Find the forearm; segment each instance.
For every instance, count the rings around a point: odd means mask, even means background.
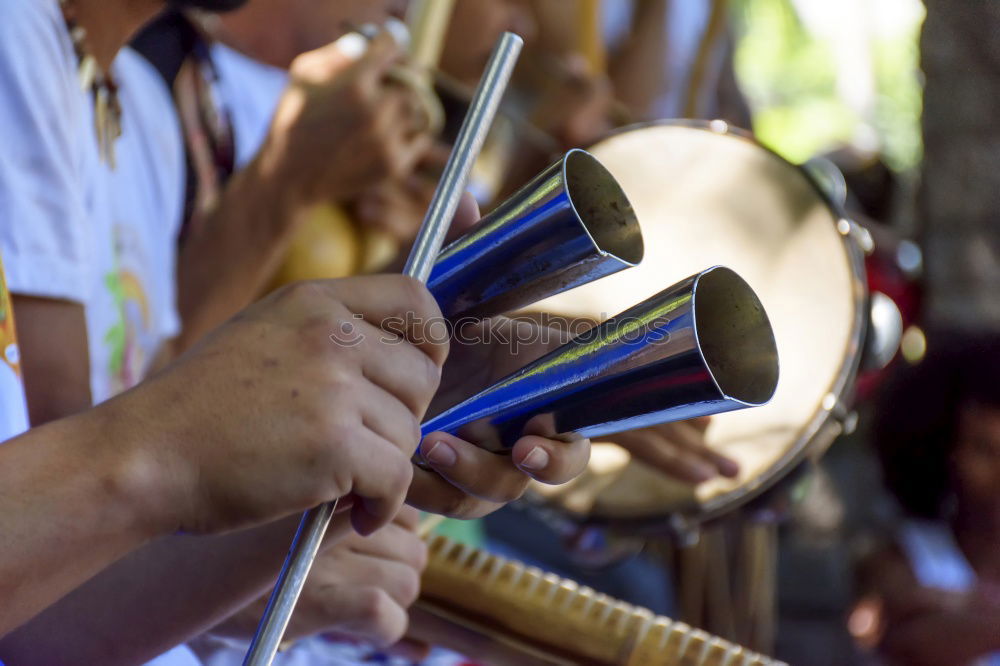
[[[280,263],[290,240],[297,208],[292,188],[283,186],[283,180],[260,156],[232,177],[216,206],[198,232],[185,239],[178,258],[178,305],[184,328],[175,345],[175,354],[181,352],[258,297]]]
[[[169,537],[156,541],[112,566],[0,643],[0,659],[23,666],[63,663],[98,663],[106,666],[140,664],[213,627],[267,593],[278,572],[300,518],[296,515],[267,526],[216,537]],[[333,536],[342,535],[346,528],[340,520]]]
[[[133,457],[109,455],[108,428],[93,411],[44,426],[0,445],[0,601],[0,637],[9,632],[148,539],[153,533],[140,521],[141,508],[134,500],[126,478],[141,479],[143,462]]]
[[[254,634],[259,620],[262,616],[267,604],[267,597],[262,595],[257,598],[210,629],[209,633],[216,636],[235,639],[250,639]]]

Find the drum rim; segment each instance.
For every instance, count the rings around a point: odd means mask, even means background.
[[[793,163],[760,142],[748,131],[722,120],[666,119],[636,123],[616,129],[586,148],[588,152],[617,136],[639,130],[660,127],[673,127],[704,131],[744,141],[764,151],[798,172],[827,206],[837,221],[837,232],[846,253],[852,278],[852,299],[856,305],[848,336],[847,353],[815,414],[799,429],[792,445],[764,472],[733,489],[702,502],[696,500],[666,513],[649,514],[642,517],[630,517],[593,514],[584,515],[567,511],[557,503],[537,498],[530,500],[549,510],[554,510],[579,524],[622,528],[629,531],[670,530],[678,524],[709,522],[746,505],[778,484],[808,459],[819,457],[845,429],[845,423],[849,420],[854,384],[863,355],[863,343],[868,323],[866,313],[869,306],[869,297],[863,251],[855,239],[860,225],[849,216],[844,207],[825,191],[803,165]]]

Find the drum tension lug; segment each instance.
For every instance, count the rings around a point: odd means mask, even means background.
[[[874,240],[870,231],[859,224],[846,218],[841,218],[837,223],[837,230],[841,235],[851,237],[866,256],[870,255],[874,250]]]
[[[842,423],[843,435],[851,435],[856,431],[859,420],[859,413],[855,410],[850,410],[845,417]]]
[[[709,122],[709,129],[713,132],[720,134],[728,134],[729,130],[729,124],[725,120],[719,119],[714,119]]]
[[[839,423],[842,435],[851,435],[857,428],[859,417],[857,411],[850,408],[833,393],[828,393],[823,399],[822,404],[823,408],[830,413],[831,417]]]

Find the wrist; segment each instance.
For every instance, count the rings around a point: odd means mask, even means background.
[[[251,197],[264,205],[271,218],[276,222],[290,223],[296,211],[310,204],[311,198],[306,179],[296,172],[294,162],[287,157],[287,151],[269,136],[264,145],[253,159],[232,179],[242,191],[241,195]]]
[[[104,472],[102,487],[122,510],[119,519],[125,528],[145,540],[176,533],[183,523],[183,510],[190,498],[190,490],[184,481],[188,476],[171,454],[176,448],[176,441],[172,442],[169,433],[161,429],[161,421],[145,409],[140,395],[133,389],[89,411],[85,415],[96,434],[98,455],[91,457]]]

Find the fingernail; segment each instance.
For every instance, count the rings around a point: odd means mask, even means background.
[[[362,35],[355,32],[351,32],[344,35],[336,41],[337,48],[345,58],[355,61],[361,58],[367,50],[368,46],[368,42]]]
[[[719,461],[719,469],[722,474],[727,477],[733,478],[738,476],[740,470],[739,465],[737,462],[727,459],[723,459]]]
[[[441,441],[436,441],[427,452],[423,454],[424,459],[433,465],[447,467],[453,466],[457,460],[457,454],[453,448],[447,444]]]
[[[410,43],[410,31],[406,24],[402,21],[391,16],[385,21],[384,28],[393,38],[396,43],[400,48],[407,49]]]
[[[548,465],[550,458],[549,454],[543,447],[537,446],[529,452],[520,465],[520,467],[536,471],[542,470]]]

